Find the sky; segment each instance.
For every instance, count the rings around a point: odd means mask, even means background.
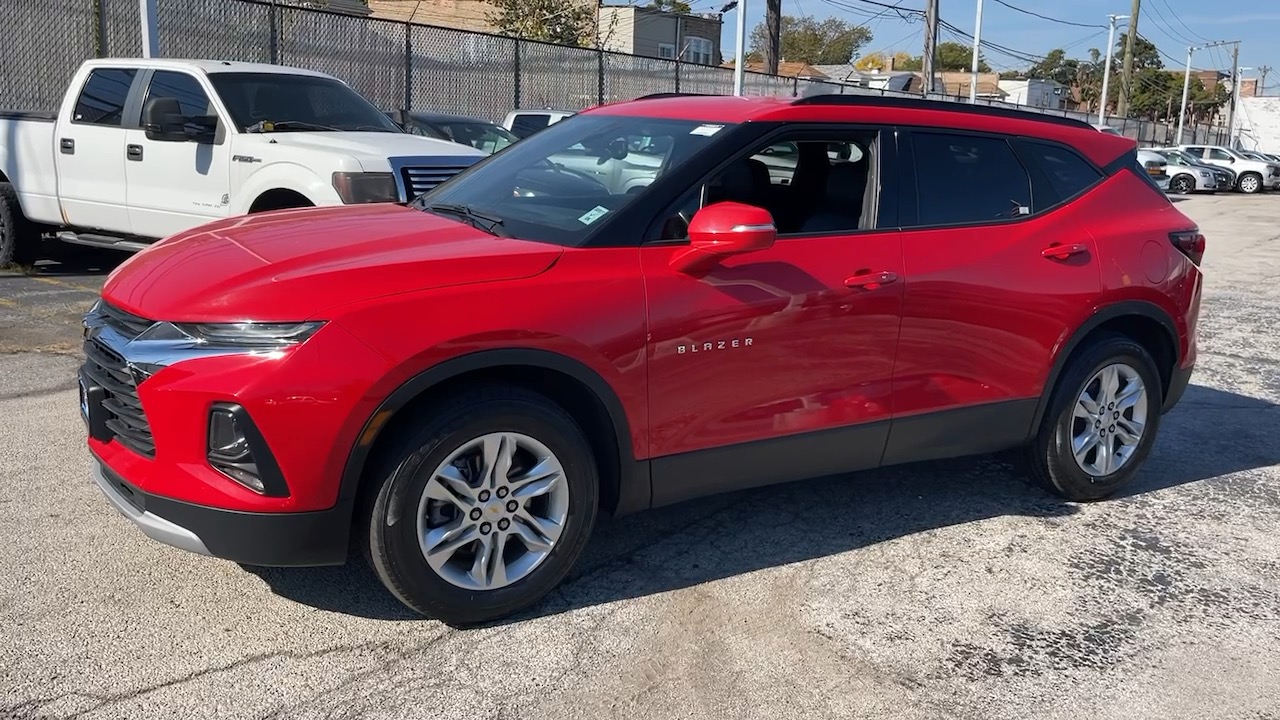
[[[1142,0],[1137,33],[1156,44],[1167,67],[1184,67],[1188,46],[1223,40],[1240,40],[1240,64],[1245,78],[1258,77],[1257,68],[1269,64],[1274,70],[1266,77],[1269,94],[1280,94],[1280,3],[1273,0]],[[1090,48],[1106,49],[1108,15],[1130,15],[1131,0],[1002,0],[984,0],[982,38],[1023,55],[1022,59],[985,47],[982,55],[995,70],[1027,68],[1026,56],[1041,56],[1055,48],[1064,48],[1071,57],[1087,57]],[[923,24],[918,18],[910,23],[883,5],[922,11],[926,0],[783,0],[783,14],[821,19],[834,16],[872,28],[874,40],[860,52],[864,55],[879,51],[907,51],[917,56],[923,49]],[[974,33],[977,0],[939,0],[941,19],[970,35]],[[1231,46],[1197,50],[1193,56],[1193,69],[1231,69]],[[736,53],[736,9],[723,15],[722,53],[727,59]],[[763,20],[764,0],[746,0],[747,33]],[[691,3],[695,12],[716,12],[729,0],[697,0]],[[943,29],[941,40],[972,42]],[[1118,21],[1116,38],[1127,28],[1128,20]],[[1046,16],[1054,20],[1040,19],[1015,8]]]

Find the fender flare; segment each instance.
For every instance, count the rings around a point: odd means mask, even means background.
[[[521,348],[508,348],[477,351],[453,358],[420,372],[404,382],[383,399],[363,424],[344,465],[339,488],[339,502],[357,498],[361,479],[373,448],[391,418],[421,394],[451,379],[472,371],[508,366],[536,367],[561,373],[579,382],[591,392],[604,408],[611,421],[619,466],[619,472],[615,514],[621,515],[649,508],[651,493],[648,461],[636,461],[631,441],[630,425],[621,402],[615,392],[600,375],[583,363],[565,355],[545,350]]]
[[[299,164],[290,162],[277,162],[256,171],[244,180],[234,198],[231,211],[232,215],[246,215],[258,197],[271,190],[286,190],[295,192],[306,198],[315,206],[337,205],[342,203],[332,186],[311,169]]]
[[[1181,360],[1181,350],[1176,325],[1170,315],[1156,304],[1142,300],[1127,300],[1101,307],[1083,322],[1060,348],[1055,358],[1038,402],[1033,420],[1028,433],[1028,440],[1037,433],[1050,404],[1060,376],[1068,361],[1087,336],[1109,321],[1128,316],[1140,316],[1157,322],[1166,332],[1173,348],[1173,362],[1175,371]]]

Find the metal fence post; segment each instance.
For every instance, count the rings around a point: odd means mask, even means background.
[[[406,112],[412,110],[413,89],[412,80],[412,24],[407,21],[404,25],[405,40],[404,47],[405,54],[404,61],[404,108]]]
[[[598,49],[597,53],[598,77],[598,100],[597,104],[604,104],[605,100],[605,57],[603,49]]]
[[[279,9],[275,1],[276,0],[272,0],[268,14],[269,21],[268,25],[269,37],[268,43],[269,53],[269,62],[272,64],[280,64],[279,44],[280,26]]]
[[[514,39],[513,54],[513,89],[514,87],[513,109],[520,109],[521,105],[521,44],[518,39]]]
[[[681,63],[678,59],[674,61],[674,72],[675,86],[674,90],[676,93],[680,93],[680,71]]]
[[[96,24],[95,45],[95,53],[97,57],[109,57],[108,39],[106,21],[106,9],[104,6],[105,0],[95,0],[94,5],[94,11]]]

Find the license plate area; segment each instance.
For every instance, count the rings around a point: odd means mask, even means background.
[[[102,442],[110,441],[114,435],[106,423],[109,415],[103,404],[106,394],[104,389],[81,371],[79,375],[79,406],[81,417],[91,437]]]

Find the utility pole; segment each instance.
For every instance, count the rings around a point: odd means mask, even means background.
[[[1234,121],[1238,114],[1238,105],[1240,101],[1240,89],[1242,82],[1238,76],[1242,74],[1244,70],[1249,70],[1254,68],[1240,67],[1236,67],[1236,77],[1233,78],[1233,85],[1232,100],[1237,109],[1232,111],[1232,122],[1228,127],[1231,147],[1236,147],[1239,133],[1236,132]],[[1243,123],[1241,123],[1241,131],[1242,127]]]
[[[969,94],[969,100],[971,104],[976,103],[979,65],[983,7],[983,0],[977,0],[976,16],[971,68],[971,78]]]
[[[939,20],[938,0],[927,0],[925,15],[924,50],[922,57],[922,73],[924,77],[924,91],[926,98],[935,91],[935,68],[937,39]]]
[[[767,43],[764,52],[765,72],[772,75],[777,75],[780,61],[781,0],[765,0],[766,5],[765,22]]]
[[[745,0],[735,0],[737,8],[736,29],[736,54],[734,70],[734,96],[743,96],[745,58],[746,50],[746,13]]]
[[[1132,86],[1133,59],[1140,9],[1141,0],[1133,0],[1126,38],[1126,43],[1123,62],[1121,91],[1117,107],[1117,114],[1122,117],[1128,117],[1129,103],[1131,98]]]
[[[1099,111],[1099,125],[1105,124],[1105,113],[1109,98],[1109,82],[1113,61],[1115,41],[1114,37],[1117,20],[1128,19],[1129,16],[1109,15],[1109,29],[1107,49]]]
[[[1229,140],[1233,148],[1235,137],[1234,126],[1236,115],[1236,107],[1240,82],[1239,81],[1240,68],[1239,67],[1239,44],[1237,40],[1233,47],[1232,92],[1228,107],[1228,115],[1227,120]]]
[[[160,56],[158,34],[157,0],[139,0],[140,26],[142,45],[142,56],[146,58],[153,58]]]
[[[1189,86],[1190,74],[1192,66],[1192,58],[1195,48],[1193,47],[1187,47],[1187,58],[1179,117],[1177,134],[1175,144],[1180,145],[1182,142],[1188,99],[1189,99]]]
[[[1259,68],[1260,78],[1256,92],[1257,97],[1265,95],[1266,83],[1266,78],[1272,68],[1265,65]]]

